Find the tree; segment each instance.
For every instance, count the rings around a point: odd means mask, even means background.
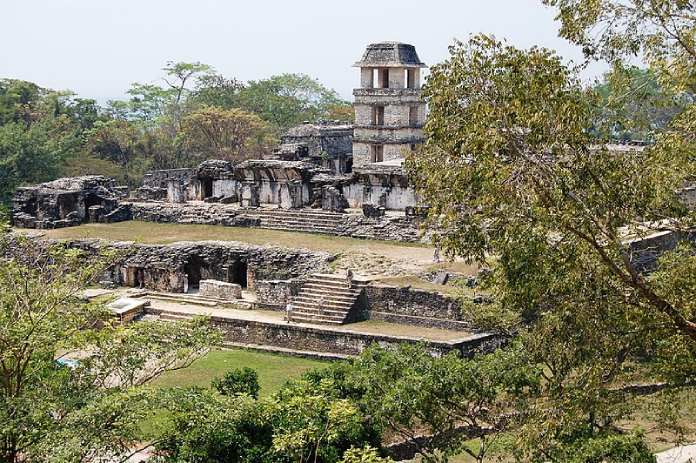
[[[593,129],[599,138],[605,137],[622,141],[638,141],[649,142],[654,141],[656,133],[664,131],[675,117],[696,100],[693,94],[685,92],[675,92],[661,85],[653,71],[632,66],[625,67],[617,63],[612,70],[604,74],[603,79],[593,86],[598,97]]]
[[[696,61],[696,9],[692,0],[543,0],[544,4],[558,8],[557,18],[561,23],[560,35],[583,48],[585,55],[592,59],[604,59],[612,63],[636,56],[641,57],[647,63],[663,84],[696,93],[696,71],[694,65]]]
[[[353,448],[348,450],[344,453],[344,457],[341,463],[392,463],[393,460],[379,456],[376,450],[369,446],[362,448]]]
[[[219,393],[226,395],[246,394],[257,400],[260,387],[258,381],[258,375],[255,370],[245,367],[242,369],[236,369],[226,372],[223,378],[216,378],[212,383]]]
[[[178,462],[202,461],[223,463],[232,461],[245,463],[268,462],[314,462],[331,463],[338,462],[346,450],[374,443],[369,421],[352,401],[339,397],[333,383],[327,380],[319,384],[301,379],[290,382],[270,398],[263,398],[257,401],[245,394],[229,395],[214,394],[207,390],[190,390],[186,392],[186,398],[170,409],[173,415],[171,423],[158,445],[165,461]]]
[[[209,73],[198,77],[195,89],[190,96],[191,103],[193,107],[217,106],[226,109],[235,108],[239,106],[239,94],[244,85],[239,81],[234,78],[228,79],[219,74],[213,73]]]
[[[430,220],[440,231],[436,239],[447,253],[484,262],[495,255],[494,271],[482,282],[494,300],[489,306],[508,326],[496,326],[509,333],[519,333],[532,365],[543,366],[539,399],[528,404],[518,440],[520,456],[534,460],[569,461],[570,449],[591,441],[608,444],[620,434],[615,423],[630,415],[635,394],[623,386],[637,380],[679,388],[692,387],[696,352],[696,313],[694,305],[683,298],[684,292],[695,299],[690,286],[677,287],[682,271],[691,271],[696,252],[689,243],[679,250],[682,260],[661,259],[658,273],[647,275],[639,254],[627,238],[645,237],[669,220],[676,226],[690,226],[690,215],[677,192],[694,173],[693,146],[659,144],[643,150],[610,151],[589,134],[597,95],[581,87],[578,78],[553,52],[538,48],[523,51],[486,36],[474,36],[467,44],[454,43],[448,60],[433,67],[424,94],[431,111],[425,128],[427,141],[423,149],[409,159],[408,165],[424,202],[430,205]]]
[[[434,357],[422,346],[403,345],[391,350],[371,346],[349,366],[344,380],[360,393],[357,399],[365,414],[370,416],[390,435],[395,435],[414,446],[425,462],[446,462],[454,455],[466,453],[477,461],[484,461],[496,444],[502,432],[508,431],[514,421],[514,409],[521,396],[538,388],[539,376],[538,367],[531,365],[519,346],[464,360],[455,352],[441,357]],[[477,445],[472,446],[470,441],[475,441]]]
[[[214,107],[205,107],[187,115],[182,122],[181,141],[189,152],[197,153],[200,160],[211,158],[230,160],[241,160],[253,156],[260,156],[269,151],[268,128],[260,117],[237,108],[225,109]]]
[[[0,126],[0,201],[7,201],[16,188],[22,184],[41,182],[51,180],[58,176],[64,159],[77,148],[79,140],[76,136],[75,128],[66,116],[62,116],[56,119],[46,119],[33,123],[27,128],[23,122],[13,122]]]
[[[0,462],[7,463],[26,461],[84,461],[123,458],[138,440],[140,421],[158,407],[170,405],[166,394],[140,386],[157,377],[167,370],[185,367],[207,351],[210,345],[219,342],[219,336],[204,319],[178,324],[162,322],[141,322],[125,326],[114,325],[109,313],[98,304],[86,303],[79,298],[83,289],[98,278],[114,256],[88,256],[60,245],[4,234],[0,241],[0,311]]]
[[[329,89],[307,75],[299,74],[284,74],[273,76],[267,79],[256,81],[251,81],[239,92],[239,104],[240,108],[257,114],[280,131],[284,131],[307,120],[312,121],[329,118],[331,110],[335,114],[336,106],[351,106],[339,98],[335,91]]]

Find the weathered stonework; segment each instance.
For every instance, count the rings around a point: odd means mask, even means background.
[[[147,245],[128,242],[107,242],[99,240],[75,240],[66,242],[68,246],[82,249],[94,255],[104,249],[114,249],[119,257],[117,262],[100,280],[111,282],[117,286],[136,287],[165,292],[183,293],[200,286],[202,280],[212,280],[237,284],[244,288],[254,289],[257,280],[279,280],[303,278],[316,271],[327,267],[333,256],[326,253],[275,247],[262,247],[233,242],[180,242],[167,245]]]
[[[365,288],[368,305],[368,311],[367,318],[376,320],[447,329],[472,329],[471,325],[464,319],[461,309],[461,302],[456,298],[429,291],[421,290],[409,287],[400,287],[385,285],[377,283],[372,283]]]
[[[237,226],[250,226],[273,229],[278,229],[330,234],[334,235],[368,239],[410,242],[427,242],[427,236],[422,233],[419,227],[420,221],[417,217],[395,216],[366,217],[362,214],[338,214],[320,211],[302,210],[294,212],[277,209],[259,209],[255,210],[243,209],[233,205],[200,203],[174,204],[165,203],[131,203],[133,219],[153,222]]]
[[[420,71],[425,65],[419,59],[415,49],[412,45],[394,42],[384,42],[369,45],[360,61],[355,64],[361,71],[361,87],[354,90],[355,122],[353,140],[353,163],[355,167],[376,163],[403,159],[407,153],[423,142],[423,129],[426,113],[426,106],[421,97]]]
[[[232,283],[215,280],[200,280],[199,285],[199,296],[221,300],[225,300],[227,301],[242,298],[242,288],[240,284],[236,283]]]
[[[353,129],[352,125],[323,121],[316,123],[305,123],[291,129],[281,137],[281,144],[274,154],[278,159],[292,161],[308,161],[328,170],[334,174],[343,174],[351,171],[352,163],[352,149]]]
[[[130,219],[130,206],[119,202],[127,192],[123,187],[118,187],[113,179],[101,176],[86,176],[80,177],[64,178],[30,187],[19,187],[12,197],[12,221],[15,226],[26,228],[58,228],[78,225],[85,222],[115,222]]]

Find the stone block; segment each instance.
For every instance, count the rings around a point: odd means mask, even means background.
[[[239,284],[223,282],[216,280],[201,280],[199,284],[199,296],[222,300],[228,300],[241,299],[242,295],[242,289]]]

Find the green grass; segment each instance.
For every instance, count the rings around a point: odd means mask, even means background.
[[[296,378],[306,371],[327,366],[329,362],[240,349],[214,350],[185,369],[167,372],[148,386],[165,388],[174,387],[210,387],[213,378],[222,376],[226,371],[237,368],[249,367],[257,371],[259,379],[261,397],[267,397],[278,391],[289,379]],[[169,424],[170,414],[165,410],[156,410],[140,424],[141,434],[141,440],[148,441],[156,439]]]
[[[422,244],[378,241],[318,234],[273,230],[249,227],[231,227],[212,225],[158,223],[137,221],[128,221],[119,223],[101,224],[84,224],[79,226],[40,231],[47,237],[58,239],[72,239],[97,238],[112,240],[134,241],[144,243],[168,244],[179,241],[198,241],[211,240],[238,241],[258,245],[270,245],[338,252],[354,249],[369,250],[374,252],[403,250],[404,248],[423,251],[424,255],[432,256],[432,248]],[[16,230],[22,233],[22,228]]]
[[[196,386],[209,387],[213,378],[222,376],[226,371],[237,368],[248,367],[257,371],[261,388],[260,395],[266,396],[278,391],[288,379],[294,378],[311,369],[318,368],[328,365],[327,362],[302,358],[238,349],[214,350],[187,368],[166,373],[150,384],[157,387],[187,387]]]

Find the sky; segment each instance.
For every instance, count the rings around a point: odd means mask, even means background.
[[[447,58],[447,49],[454,39],[465,40],[472,34],[481,32],[491,34],[521,48],[539,45],[554,49],[566,59],[578,63],[583,60],[580,50],[557,36],[558,26],[554,10],[543,6],[539,0],[288,0],[0,0],[0,13],[3,17],[0,32],[0,78],[24,79],[55,90],[72,90],[82,97],[101,101],[123,98],[132,82],[160,83],[166,61],[198,61],[211,65],[223,75],[247,81],[287,72],[304,73],[316,78],[348,100],[359,81],[358,70],[351,67],[361,56],[367,43],[384,41],[398,41],[413,44],[425,64],[434,64]],[[596,63],[582,75],[587,81],[600,74],[605,67]]]

